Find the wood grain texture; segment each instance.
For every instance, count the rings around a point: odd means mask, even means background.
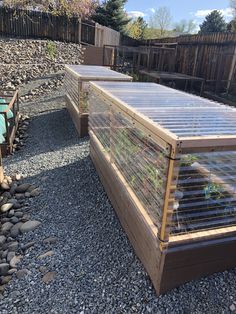
[[[162,255],[159,246],[159,242],[153,231],[153,227],[145,218],[127,192],[123,183],[109,162],[104,158],[104,154],[100,151],[95,138],[91,132],[90,137],[91,141],[90,150],[91,158],[95,166],[103,185],[114,208],[122,226],[126,233],[138,257],[139,257],[148,273],[158,294],[160,289],[159,284],[161,276],[161,261]]]
[[[83,137],[88,135],[88,114],[80,114],[78,106],[77,107],[68,95],[66,95],[66,105],[67,109],[76,128],[79,137]]]

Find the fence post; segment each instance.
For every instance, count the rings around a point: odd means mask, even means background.
[[[231,83],[233,76],[236,64],[236,47],[235,45],[234,51],[233,58],[232,56],[232,61],[230,69],[230,71],[227,84],[227,91],[226,89],[227,94],[228,94],[231,84]]]
[[[79,18],[78,23],[78,42],[80,45],[81,41],[81,37],[82,27],[82,23],[81,18]]]

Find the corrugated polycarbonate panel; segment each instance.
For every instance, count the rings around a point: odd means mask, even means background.
[[[67,95],[69,95],[69,96],[76,105],[79,103],[79,89],[78,80],[72,75],[68,72],[67,71],[65,75],[64,86],[64,90]]]
[[[95,93],[91,91],[89,98],[89,123],[91,131],[94,133],[104,148],[104,153],[108,154],[112,163],[114,163],[125,180],[149,215],[155,225],[160,228],[162,216],[165,192],[167,174],[169,163],[169,151],[159,146],[157,142],[149,137],[148,133],[137,128],[130,119],[119,112],[110,104],[106,102]]]
[[[89,96],[89,125],[90,129],[96,136],[102,145],[106,153],[110,154],[110,121],[111,117],[110,115],[111,107],[91,91],[90,95]]]
[[[172,192],[169,201],[169,210],[174,212],[169,224],[171,234],[184,234],[186,233],[213,229],[223,227],[236,225],[236,152],[213,152],[209,153],[203,153],[179,155],[180,160],[175,162],[175,175],[178,177],[172,183]]]
[[[127,81],[131,79],[132,78],[127,75],[123,74],[112,70],[107,67],[99,66],[79,65],[67,65],[67,68],[73,71],[74,75],[81,79],[82,80],[103,80],[101,79],[107,80],[111,80],[116,81],[114,80],[123,81],[121,80]]]
[[[193,95],[179,91],[160,85],[152,83],[123,83],[115,84],[112,82],[97,82],[96,85],[116,98],[153,121],[173,134],[179,137],[193,136],[224,135],[236,135],[236,109]]]
[[[133,125],[132,121],[114,109],[112,111],[111,126],[111,159],[115,164],[125,179],[129,186],[134,192],[138,199],[150,216],[154,224],[160,228],[163,209],[166,183],[169,160],[166,154],[168,153],[153,140],[149,138],[147,133],[137,128]]]

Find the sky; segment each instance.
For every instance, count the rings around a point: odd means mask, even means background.
[[[130,16],[134,17],[143,16],[148,22],[148,16],[156,9],[161,6],[165,6],[169,8],[173,19],[173,23],[180,21],[182,19],[187,19],[185,20],[193,19],[197,25],[201,24],[207,14],[216,9],[221,11],[227,21],[230,21],[232,17],[232,11],[229,4],[230,0],[128,0],[128,1],[125,7]]]

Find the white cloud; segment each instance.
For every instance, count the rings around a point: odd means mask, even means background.
[[[226,20],[228,20],[232,18],[233,16],[233,9],[231,8],[224,8],[226,9],[221,9],[219,10]],[[204,18],[215,9],[211,9],[213,10],[197,10],[194,14],[195,17],[200,18]],[[191,13],[192,15],[192,12]]]
[[[127,12],[129,17],[132,18],[144,17],[146,14],[144,12],[138,11],[131,11]]]
[[[149,8],[145,11],[148,11],[152,13],[156,12],[155,11],[155,9],[153,8]]]

